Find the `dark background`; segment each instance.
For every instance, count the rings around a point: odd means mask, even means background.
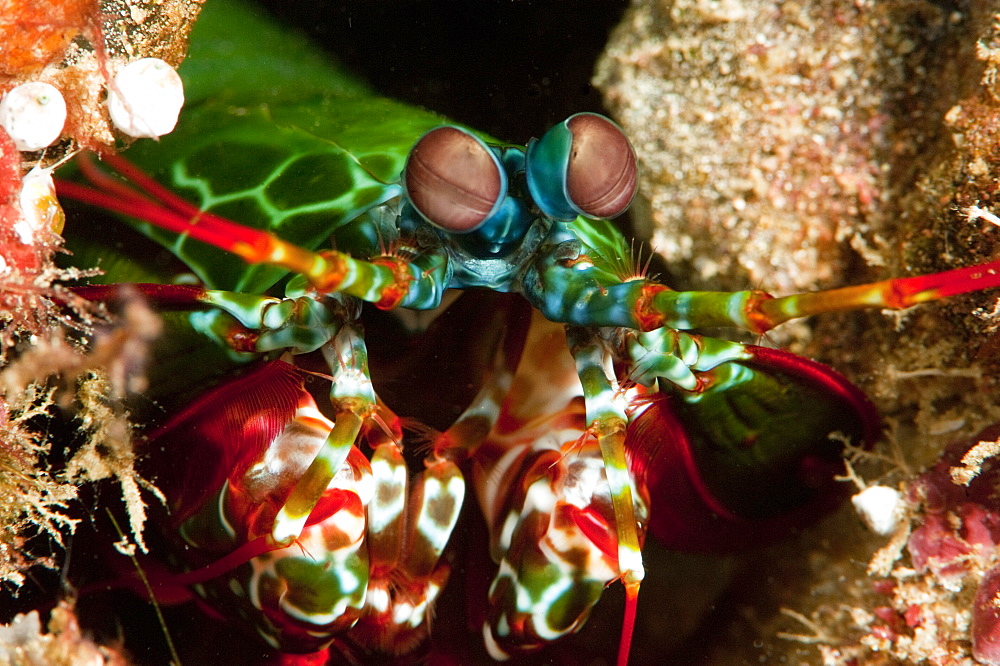
[[[501,140],[522,143],[577,111],[603,111],[599,94],[590,84],[594,65],[607,40],[609,32],[620,19],[628,3],[623,0],[594,0],[527,2],[523,0],[399,1],[261,0],[270,13],[286,23],[300,28],[386,95],[429,109],[487,132]]]

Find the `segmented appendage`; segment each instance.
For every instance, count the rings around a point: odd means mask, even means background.
[[[172,520],[182,541],[179,546],[196,568],[193,574],[182,575],[177,582],[191,584],[223,614],[250,623],[268,643],[285,651],[308,652],[319,650],[355,622],[364,603],[370,565],[364,542],[367,527],[365,509],[375,491],[368,459],[355,448],[317,503],[295,545],[278,549],[267,543],[276,515],[334,426],[318,412],[312,397],[303,388],[303,373],[282,361],[272,361],[205,394],[150,437],[149,465],[156,470],[158,482],[172,502]]]
[[[368,508],[369,521],[367,542],[370,560],[370,576],[365,606],[359,620],[350,633],[351,642],[368,650],[386,654],[406,654],[428,640],[431,629],[434,605],[447,582],[451,569],[450,561],[442,557],[464,502],[465,482],[461,471],[453,461],[431,455],[420,473],[411,477],[396,439],[375,447],[371,460],[376,486],[374,497]]]
[[[510,433],[491,436],[476,455],[476,486],[482,505],[491,507],[486,518],[491,530],[491,551],[500,568],[490,588],[484,638],[491,655],[499,660],[537,649],[581,628],[607,585],[619,577],[614,514],[602,456],[596,439],[587,433],[583,398],[573,401],[560,411],[524,424]],[[640,520],[645,520],[645,504],[639,501],[635,511]]]
[[[582,627],[606,586],[620,576],[615,515],[602,452],[596,438],[589,432],[581,388],[562,328],[536,316],[522,360],[496,426],[472,456],[472,480],[490,531],[490,551],[499,568],[491,584],[483,636],[492,657],[502,659],[536,650]],[[644,489],[633,488],[636,518],[644,524],[649,510]]]
[[[796,526],[804,526],[841,503],[848,489],[835,478],[843,472],[843,440],[858,446],[872,446],[879,436],[880,422],[872,403],[840,374],[823,365],[783,351],[747,345],[745,358],[726,361],[699,375],[706,385],[695,392],[671,390],[643,398],[635,404],[625,444],[637,485],[648,488],[655,510],[650,520],[650,532],[666,547],[692,551],[731,552],[777,539]],[[802,404],[813,407],[803,411]]]

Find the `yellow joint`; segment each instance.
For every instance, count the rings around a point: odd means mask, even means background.
[[[272,527],[272,531],[268,536],[268,542],[274,546],[283,548],[292,545],[302,532],[306,518],[291,516],[284,506],[279,512]]]
[[[634,586],[637,588],[645,576],[641,553],[631,548],[620,548],[619,557],[619,569],[621,573],[621,580],[626,587]]]

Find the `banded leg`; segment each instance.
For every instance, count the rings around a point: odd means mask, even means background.
[[[368,371],[367,354],[361,330],[355,322],[344,322],[333,339],[323,345],[322,350],[333,376],[330,399],[336,411],[334,423],[306,469],[297,477],[289,493],[274,517],[267,540],[267,548],[274,549],[289,546],[302,534],[310,517],[355,447],[364,421],[375,414],[376,399]]]
[[[430,632],[434,603],[445,585],[452,569],[445,552],[464,502],[465,480],[459,466],[483,441],[500,418],[501,406],[510,389],[516,361],[524,339],[515,313],[502,317],[504,332],[495,352],[492,366],[476,396],[448,430],[433,437],[422,471],[411,481],[397,438],[385,438],[374,444],[372,467],[377,489],[369,509],[369,550],[371,565],[368,600],[361,618],[351,635],[351,640],[366,648],[388,653],[402,654],[415,648]]]
[[[333,375],[330,399],[336,411],[333,427],[306,471],[299,477],[287,499],[275,517],[270,536],[275,544],[289,545],[301,534],[307,520],[354,447],[360,433],[364,420],[375,414],[376,399],[368,371],[367,352],[361,330],[356,323],[346,323],[334,339],[321,349]]]
[[[191,586],[223,615],[248,621],[268,643],[287,651],[313,652],[320,649],[355,623],[364,602],[369,566],[365,542],[365,507],[371,499],[373,486],[370,465],[358,449],[352,449],[306,521],[296,545],[276,548],[269,536],[277,513],[333,429],[333,424],[322,416],[303,385],[304,373],[282,361],[270,361],[204,395],[150,437],[146,458],[159,471],[157,482],[170,499],[171,525],[180,537],[176,554],[191,566],[202,566],[168,580],[170,584]]]
[[[664,379],[673,386],[687,391],[696,392],[704,390],[709,379],[705,372],[731,361],[748,360],[753,356],[745,345],[724,340],[689,334],[683,331],[665,327],[646,332],[629,335],[625,341],[626,353],[631,361],[627,378],[646,387],[651,386],[659,379]]]
[[[636,509],[637,504],[625,453],[625,437],[628,420],[625,411],[625,399],[610,366],[611,360],[607,346],[598,333],[578,327],[570,327],[567,336],[583,388],[587,415],[588,431],[596,436],[601,451],[609,485],[615,518],[619,572],[626,591],[625,619],[622,634],[623,651],[619,653],[619,666],[626,664],[634,626],[639,588],[644,575]]]
[[[336,336],[343,322],[358,317],[358,306],[349,298],[336,294],[321,297],[299,296],[284,299],[192,286],[137,283],[75,287],[74,292],[89,300],[107,302],[120,299],[128,293],[137,293],[148,299],[159,311],[172,310],[190,310],[190,323],[194,329],[234,352],[259,354],[286,349],[295,355],[317,350]]]
[[[567,353],[564,327],[549,322],[536,313],[523,357],[494,429],[472,456],[472,479],[490,531],[490,551],[499,568],[490,589],[486,620],[483,628],[485,643],[494,658],[503,659],[542,648],[551,641],[580,629],[608,583],[621,577],[614,502],[601,448],[589,428],[573,358]],[[628,660],[628,627],[619,651],[620,664]],[[647,502],[636,498],[635,516],[645,520]]]
[[[126,175],[141,188],[141,192],[103,173],[85,161],[81,163],[88,177],[100,189],[94,189],[71,182],[60,181],[57,185],[58,194],[145,221],[161,228],[199,240],[234,254],[250,264],[265,264],[284,268],[300,275],[319,293],[340,292],[374,304],[381,308],[409,307],[431,309],[437,306],[449,281],[450,268],[447,254],[439,248],[423,251],[412,260],[391,255],[377,256],[368,262],[334,250],[315,252],[297,246],[267,232],[238,224],[213,214],[203,212],[157,183],[121,157],[105,156],[104,160]]]
[[[464,500],[465,486],[464,478],[456,463],[442,458],[429,458],[423,471],[411,482],[406,463],[396,442],[388,441],[376,446],[371,458],[375,487],[374,500],[368,505],[370,574],[367,597],[360,619],[351,634],[351,640],[365,648],[385,654],[405,654],[420,645],[429,636],[433,607],[450,574],[450,563],[442,557],[455,526]]]
[[[685,330],[695,328],[734,327],[762,334],[789,320],[829,312],[870,308],[903,309],[932,300],[1000,286],[1000,260],[924,276],[901,278],[825,291],[797,294],[776,298],[763,291],[720,292],[674,291],[663,285],[643,278],[622,278],[619,272],[611,271],[588,253],[598,253],[580,242],[579,231],[557,222],[546,246],[526,273],[521,289],[528,300],[551,320],[586,326],[625,327],[643,331],[666,327]],[[619,262],[629,262],[628,257],[620,258]]]

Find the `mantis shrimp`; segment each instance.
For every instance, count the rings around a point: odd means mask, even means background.
[[[58,194],[122,214],[175,255],[197,278],[184,285],[132,266],[107,265],[107,284],[81,285],[76,293],[103,302],[138,293],[170,317],[172,327],[153,371],[154,396],[177,411],[149,432],[146,457],[168,500],[171,557],[186,561],[171,582],[194,589],[217,613],[248,625],[279,652],[309,654],[345,641],[363,653],[405,654],[433,636],[432,609],[452,570],[449,548],[470,484],[485,519],[495,568],[479,626],[489,654],[499,660],[534,651],[581,627],[606,586],[620,579],[627,595],[618,663],[626,664],[644,568],[641,549],[647,532],[667,544],[712,547],[760,540],[833,504],[843,438],[866,445],[878,438],[878,418],[865,396],[834,370],[789,353],[696,334],[696,329],[729,327],[760,335],[793,318],[857,308],[903,308],[950,295],[1000,286],[999,263],[776,299],[763,291],[677,292],[640,271],[631,246],[610,220],[626,211],[638,187],[635,154],[625,134],[603,115],[577,113],[522,147],[500,143],[428,113],[382,98],[335,69],[301,41],[221,0],[213,1],[200,20],[184,72],[189,99],[179,130],[154,146],[136,146],[129,160],[107,154],[102,161],[122,178],[85,159],[79,167],[88,184],[59,182]],[[431,324],[425,345],[474,359],[473,368],[455,372],[473,388],[461,398],[441,398],[456,411],[440,431],[425,429],[423,446],[407,445],[403,429],[416,427],[378,396],[377,358],[369,358],[363,303],[381,310],[435,311],[458,289],[466,291],[452,307],[473,330]],[[449,383],[425,354],[411,363],[429,382]],[[330,386],[322,409],[307,386],[318,371]],[[263,59],[260,44],[283,45]]]

